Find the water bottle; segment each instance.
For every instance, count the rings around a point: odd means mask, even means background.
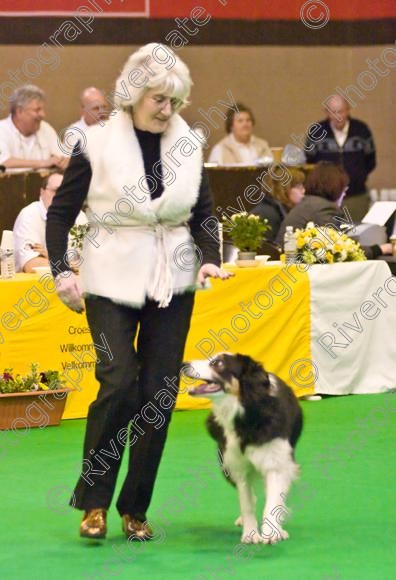
[[[0,248],[1,272],[1,278],[6,279],[13,278],[15,275],[14,245],[13,236],[13,232],[8,230],[4,230],[2,236]]]
[[[292,226],[286,226],[286,230],[284,236],[284,248],[285,260],[286,264],[295,263],[295,259],[297,255],[297,249],[296,238]]]

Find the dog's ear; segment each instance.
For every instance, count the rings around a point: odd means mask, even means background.
[[[240,378],[247,378],[260,375],[263,382],[269,384],[269,378],[267,373],[261,364],[255,361],[249,356],[240,354],[236,354],[237,360],[240,366]]]
[[[237,354],[237,359],[240,365],[240,374],[238,378],[240,383],[240,390],[242,401],[253,403],[261,398],[263,394],[267,392],[270,386],[269,376],[263,367],[249,356]]]

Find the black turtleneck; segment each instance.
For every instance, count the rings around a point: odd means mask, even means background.
[[[160,197],[164,190],[162,182],[162,170],[160,156],[160,144],[161,134],[140,130],[135,127],[134,129],[140,145],[143,155],[146,178],[148,177],[148,185],[150,189],[150,194],[152,199]],[[153,166],[157,168],[156,170],[157,176],[154,172]]]

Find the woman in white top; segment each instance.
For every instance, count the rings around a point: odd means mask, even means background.
[[[255,165],[259,160],[263,161],[266,157],[269,162],[272,158],[271,149],[266,141],[253,135],[253,129],[255,124],[255,120],[252,111],[241,103],[237,103],[238,114],[233,109],[228,112],[225,125],[227,136],[220,141],[212,150],[209,157],[209,162],[221,165]]]
[[[117,507],[126,537],[145,540],[153,536],[146,519],[176,397],[185,343],[190,323],[196,286],[202,285],[207,277],[226,279],[231,275],[221,269],[218,242],[201,226],[212,215],[212,203],[207,177],[202,167],[201,144],[186,140],[190,128],[178,112],[187,104],[192,82],[187,66],[167,47],[151,43],[131,55],[116,83],[115,108],[105,126],[98,124],[87,130],[86,152],[73,155],[63,183],[49,209],[47,221],[47,244],[51,265],[61,262],[66,250],[67,233],[85,201],[90,223],[96,233],[94,243],[84,239],[79,279],[71,272],[68,264],[64,262],[56,279],[58,295],[69,308],[78,312],[83,310],[83,290],[88,321],[93,341],[97,346],[104,337],[109,348],[107,357],[97,351],[96,374],[100,387],[96,400],[89,406],[82,470],[70,502],[73,507],[84,511],[80,535],[91,539],[104,538],[107,532],[106,515],[114,494],[118,472],[125,447],[130,448],[128,470],[117,501]],[[172,168],[168,155],[171,150],[174,154]],[[195,248],[201,259],[195,259]],[[144,68],[150,60],[149,72]]]

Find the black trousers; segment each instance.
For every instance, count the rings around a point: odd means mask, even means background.
[[[103,345],[103,333],[107,342],[113,358],[97,348],[96,378],[101,383],[97,398],[89,407],[84,445],[82,471],[70,503],[78,509],[108,508],[111,502],[124,449],[129,445],[129,461],[127,474],[117,501],[117,508],[120,514],[130,514],[144,519],[150,502],[176,396],[175,388],[166,379],[179,378],[185,343],[189,329],[194,300],[193,292],[175,296],[167,308],[158,308],[157,302],[149,301],[140,309],[119,305],[106,298],[98,297],[85,299],[87,316],[94,344]],[[129,443],[125,441],[128,424],[130,424]],[[133,345],[137,334],[137,348]]]

